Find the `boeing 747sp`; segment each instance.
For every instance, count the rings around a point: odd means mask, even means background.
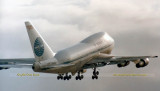
[[[137,68],[141,68],[147,66],[149,62],[149,58],[155,58],[159,56],[114,56],[110,55],[112,50],[114,46],[114,39],[105,32],[102,32],[96,33],[92,35],[81,41],[77,44],[68,48],[61,50],[56,53],[54,53],[39,33],[35,29],[30,22],[26,21],[25,23],[28,34],[32,48],[34,54],[34,58],[30,58],[10,59],[0,59],[0,70],[5,69],[7,69],[13,67],[31,67],[35,73],[36,72],[51,73],[58,74],[57,78],[58,80],[60,79],[67,80],[71,79],[73,75],[77,74],[76,78],[74,79],[79,80],[83,79],[83,73],[85,73],[87,69],[93,68],[93,72],[92,79],[98,79],[99,71],[96,70],[97,67],[103,67],[107,65],[112,65],[116,64],[119,67],[123,67],[128,66],[130,62],[134,62]],[[72,75],[69,74],[71,73]]]

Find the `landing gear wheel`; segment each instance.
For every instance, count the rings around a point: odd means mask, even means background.
[[[92,76],[92,79],[94,79],[94,76]]]
[[[69,75],[68,78],[71,79],[71,75]]]
[[[140,68],[139,64],[136,64],[136,67],[139,68]]]
[[[98,76],[97,75],[93,75],[92,77],[93,81],[94,79],[98,79]]]
[[[75,80],[76,79],[77,80],[81,80],[81,77],[80,76],[76,76]]]
[[[97,70],[96,75],[99,75],[99,71],[98,72]]]
[[[80,75],[80,71],[78,71],[78,75],[74,78],[77,80],[81,80],[85,77],[82,75]]]
[[[75,79],[78,80],[78,76],[77,75]]]
[[[73,77],[70,75],[69,76],[67,72],[65,76],[62,75],[64,74],[59,74],[57,77],[58,81],[59,79],[64,80],[69,80]]]
[[[95,76],[96,79],[98,79],[98,76]]]
[[[63,79],[63,77],[60,73],[57,77],[58,81],[60,79]]]
[[[59,77],[62,79],[63,79],[63,76]]]
[[[93,73],[92,79],[98,79],[99,71],[96,71],[96,63],[95,66],[93,69],[94,70]]]
[[[58,75],[57,77],[58,81],[60,78]]]
[[[82,74],[80,78],[83,79],[84,77]]]
[[[64,80],[66,80],[66,76],[65,75]]]
[[[71,78],[67,77],[67,81],[68,80]]]

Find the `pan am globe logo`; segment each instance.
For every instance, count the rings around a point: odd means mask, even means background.
[[[37,37],[34,43],[34,53],[39,57],[43,55],[44,51],[44,47],[42,39],[39,37]]]

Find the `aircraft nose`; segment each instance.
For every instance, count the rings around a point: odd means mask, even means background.
[[[114,40],[109,34],[105,33],[104,38],[104,39],[112,44],[114,44]]]

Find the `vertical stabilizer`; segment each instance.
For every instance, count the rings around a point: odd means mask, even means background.
[[[53,52],[46,42],[44,40],[41,35],[40,35],[38,31],[36,31],[36,30],[33,26],[29,21],[26,21],[25,23],[27,30],[28,34],[31,44],[32,48],[35,58],[36,61],[43,61],[54,57],[55,53],[53,53]]]

